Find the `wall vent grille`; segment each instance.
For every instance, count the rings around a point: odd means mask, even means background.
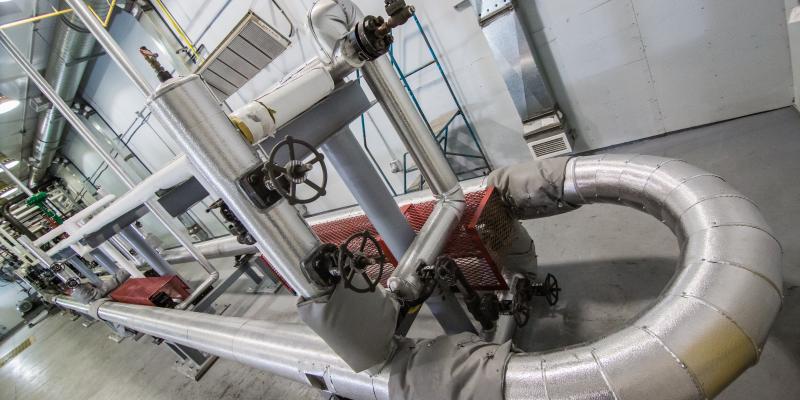
[[[568,154],[572,152],[572,146],[565,132],[563,132],[558,134],[534,141],[528,143],[530,150],[533,155],[534,159],[543,159]]]
[[[285,37],[251,11],[242,20],[236,27],[205,61],[197,72],[201,76],[221,101],[228,98],[287,49],[292,42]]]

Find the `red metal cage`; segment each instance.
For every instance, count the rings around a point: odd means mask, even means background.
[[[500,197],[492,187],[465,192],[466,207],[461,222],[449,239],[444,253],[454,259],[472,287],[478,290],[507,290],[508,288],[501,274],[500,268],[496,262],[496,254],[500,253],[507,244],[514,220],[503,206]],[[341,245],[352,235],[366,230],[376,236],[391,266],[385,268],[382,283],[386,286],[386,281],[396,266],[398,260],[391,253],[388,248],[378,235],[374,227],[363,213],[344,215],[340,218],[312,224],[312,228],[319,237],[322,242]],[[437,204],[435,198],[401,205],[401,209],[415,232],[419,232]],[[377,266],[368,268],[368,273],[374,276],[378,270]],[[280,277],[279,272],[272,270]]]

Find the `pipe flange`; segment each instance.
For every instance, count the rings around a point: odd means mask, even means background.
[[[50,270],[54,273],[59,273],[65,270],[64,264],[59,262],[60,263],[55,263],[51,265]]]

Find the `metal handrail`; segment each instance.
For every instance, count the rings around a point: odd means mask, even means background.
[[[408,92],[412,101],[428,127],[442,148],[443,153],[448,157],[462,157],[483,160],[483,166],[455,173],[460,176],[482,170],[491,171],[492,168],[484,152],[471,123],[467,117],[461,105],[438,57],[416,13],[413,18],[431,56],[431,60],[405,74],[394,56],[394,47],[390,48],[389,57],[404,86]],[[416,94],[409,83],[408,78],[435,64],[456,106],[456,112],[438,132],[434,132]],[[458,118],[462,120],[476,148],[476,154],[468,154],[448,151],[448,142],[450,131],[450,127]],[[361,124],[363,145],[366,152],[392,192],[396,196],[398,192],[391,183],[376,160],[367,142],[365,116],[361,115]],[[409,167],[408,158],[408,153],[403,154],[403,194],[424,189],[424,178],[420,177],[420,183],[413,188],[408,188],[408,173],[418,170],[414,167]],[[357,70],[357,79],[361,78]]]

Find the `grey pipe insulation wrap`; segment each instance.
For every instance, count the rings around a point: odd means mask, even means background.
[[[297,309],[301,320],[324,340],[327,345],[354,371],[359,372],[383,363],[390,357],[394,348],[394,335],[399,309],[397,302],[393,301],[379,284],[375,292],[357,293],[346,288],[341,280],[328,294],[311,299],[299,299]],[[366,282],[360,274],[353,277],[356,287],[366,287]]]
[[[520,219],[532,219],[555,215],[577,209],[579,205],[570,203],[564,200],[564,184],[566,173],[566,165],[570,158],[566,157],[553,158],[524,163],[497,169],[488,176],[486,184],[495,187],[514,216]]]

